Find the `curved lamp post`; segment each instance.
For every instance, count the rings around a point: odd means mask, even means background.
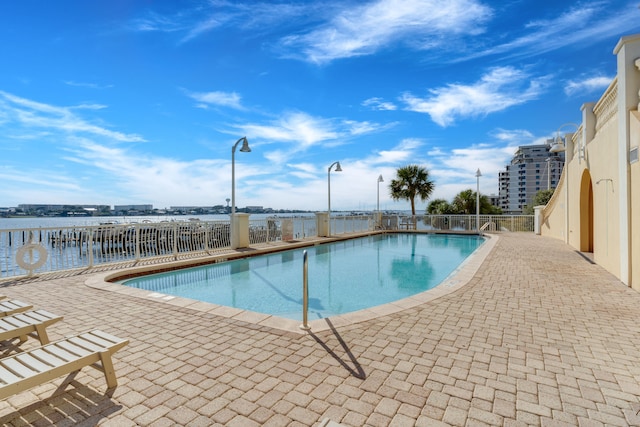
[[[480,210],[480,206],[479,185],[479,180],[480,176],[482,176],[480,169],[478,168],[475,175],[477,179],[477,183],[476,202],[476,227],[479,234],[480,230],[480,225],[479,220]]]
[[[235,153],[236,149],[240,142],[243,143],[239,151],[242,152],[251,152],[246,136],[241,138],[233,145],[231,150],[232,168],[232,186],[231,209],[231,216],[230,239],[231,249],[236,249],[237,247],[236,236],[234,231],[235,225],[235,160]]]
[[[337,172],[341,172],[342,170],[339,161],[337,161],[333,163],[328,167],[328,213],[327,217],[328,221],[328,236],[332,235],[331,234],[331,218],[330,220],[331,212],[331,204],[330,183],[330,174],[331,170],[334,165],[336,166],[335,171]]]
[[[379,205],[379,191],[380,183],[383,182],[384,182],[382,175],[380,174],[377,180],[377,212],[381,211],[380,210]]]

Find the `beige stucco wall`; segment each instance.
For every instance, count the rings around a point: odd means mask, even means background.
[[[620,273],[619,204],[620,191],[616,187],[619,164],[617,156],[618,130],[617,116],[613,116],[602,125],[591,141],[587,141],[584,158],[580,157],[579,148],[585,124],[581,126],[580,131],[575,134],[571,144],[567,147],[565,168],[561,185],[557,188],[553,198],[543,212],[543,220],[541,230],[541,235],[565,240],[570,246],[582,251],[593,251],[594,261],[616,276]],[[590,206],[586,201],[590,182],[593,201]],[[564,237],[565,223],[568,222],[568,239]],[[590,246],[588,233],[592,233],[592,249]],[[588,215],[593,215],[590,229]],[[568,206],[568,215],[564,206]],[[569,188],[567,201],[567,187]]]
[[[635,289],[640,291],[640,160],[630,164],[631,202],[631,231],[631,270],[631,286]],[[636,110],[630,112],[630,147],[640,147],[640,112]]]
[[[566,196],[566,168],[565,168],[560,178],[557,186],[552,197],[542,211],[541,231],[540,229],[541,235],[554,238],[565,241]]]
[[[593,195],[593,245],[594,261],[615,275],[619,275],[620,265],[620,245],[619,210],[621,193],[617,184],[619,164],[617,155],[618,127],[617,118],[613,117],[597,133],[595,137],[587,146],[587,161],[583,162],[583,166],[587,166],[591,179]]]
[[[567,146],[565,167],[562,183],[544,210],[540,230],[542,235],[561,239],[579,251],[593,251],[594,261],[635,289],[640,291],[640,162],[629,163],[629,149],[640,146],[640,34],[622,38],[614,50],[617,60],[618,73],[605,93],[597,103],[583,105],[583,120],[578,130]],[[580,156],[580,145],[585,145],[585,156]]]

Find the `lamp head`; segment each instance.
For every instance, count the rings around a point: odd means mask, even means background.
[[[551,153],[555,153],[564,152],[566,149],[562,139],[558,136],[555,140],[554,144],[552,146],[549,151]]]
[[[379,175],[378,180],[378,182],[384,182],[384,180],[382,176],[383,175]]]
[[[478,177],[482,176],[480,169],[478,168],[476,172],[476,175],[474,176]]]
[[[246,137],[244,137],[242,138],[243,142],[242,146],[239,151],[242,152],[251,152],[251,150],[248,144],[248,141]]]
[[[341,172],[342,171],[341,166],[339,162],[338,161],[336,167],[335,171],[337,172]]]

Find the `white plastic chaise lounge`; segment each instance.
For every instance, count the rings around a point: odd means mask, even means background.
[[[63,319],[62,316],[55,315],[44,310],[37,310],[33,311],[27,311],[4,317],[0,317],[0,341],[5,341],[19,338],[21,343],[25,342],[29,336],[39,339],[41,345],[49,344],[49,339],[46,330],[47,327]]]
[[[112,354],[127,345],[129,340],[121,339],[99,330],[95,330],[70,337],[30,350],[0,359],[0,400],[41,384],[80,370],[84,367],[89,365],[103,372],[109,389],[118,386],[112,360]]]
[[[8,300],[4,299],[0,301],[0,318],[3,317],[15,314],[16,313],[26,311],[32,309],[33,305],[29,304],[16,300]]]

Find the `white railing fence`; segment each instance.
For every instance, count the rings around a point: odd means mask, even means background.
[[[150,262],[160,262],[207,255],[230,249],[230,224],[228,220],[214,221],[196,221],[131,224],[105,224],[89,226],[51,227],[0,230],[0,278],[28,276],[38,273],[89,268],[116,263],[134,263],[144,260]],[[400,230],[470,232],[477,230],[475,215],[432,215],[418,216],[384,215],[378,224],[373,216],[364,215],[350,216],[335,215],[331,217],[331,235],[359,233],[375,230]],[[275,217],[249,221],[249,245],[258,245],[284,241],[291,241],[317,237],[317,221],[315,217],[299,217],[285,218]],[[480,215],[480,227],[481,231],[518,231],[533,232],[533,216],[497,216]]]
[[[330,228],[332,235],[362,232],[373,230],[375,225],[373,216],[364,215],[335,215],[330,218],[331,222]]]
[[[465,231],[472,232],[478,229],[476,215],[426,215],[413,217],[409,216],[399,218],[398,229],[412,229],[426,231]],[[479,215],[480,231],[522,232],[534,232],[534,215]]]

